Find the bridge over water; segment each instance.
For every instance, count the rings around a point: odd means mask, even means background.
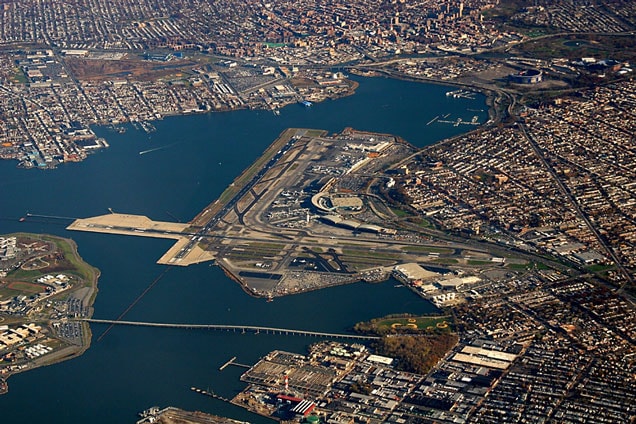
[[[322,332],[261,326],[241,325],[205,324],[184,324],[162,323],[98,319],[83,319],[85,322],[102,324],[153,327],[185,329],[202,329],[240,332],[245,333],[250,332],[256,334],[261,334],[259,333],[297,336],[307,336],[340,339],[367,340],[377,340],[381,338],[374,336],[368,336],[348,334]]]

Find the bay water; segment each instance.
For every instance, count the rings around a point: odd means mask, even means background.
[[[71,219],[116,212],[146,215],[155,220],[187,222],[214,199],[288,127],[325,129],[334,134],[346,127],[398,135],[419,148],[475,127],[428,122],[436,116],[450,115],[445,119],[470,121],[476,115],[481,123],[488,119],[483,95],[474,100],[454,98],[444,95],[451,87],[380,78],[355,78],[360,84],[355,95],[306,107],[299,105],[286,106],[278,116],[266,111],[241,111],[172,117],[154,123],[158,131],[148,134],[129,125],[122,135],[102,126],[94,130],[111,145],[80,163],[65,164],[54,170],[19,169],[10,161],[0,162],[0,235],[17,231],[54,234],[74,239],[84,260],[101,270],[94,318],[115,319],[161,274],[162,278],[127,314],[124,319],[155,322],[217,324],[247,324],[331,332],[347,332],[357,322],[393,313],[427,313],[436,308],[393,281],[377,284],[359,283],[276,299],[272,303],[248,296],[215,265],[204,263],[185,268],[166,268],[154,262],[174,243],[167,240],[65,231]],[[218,367],[235,355],[239,363],[252,364],[274,348],[305,354],[307,346],[319,339],[294,336],[116,326],[99,343],[96,339],[108,327],[94,324],[92,346],[79,358],[10,377],[8,394],[0,397],[0,423],[132,423],[138,412],[154,405],[205,411],[255,423],[272,422],[226,403],[191,392],[191,386],[209,389],[225,397],[232,397],[245,386],[238,380],[243,369],[231,366],[220,372]],[[28,213],[58,218],[34,216],[21,223],[17,220]]]

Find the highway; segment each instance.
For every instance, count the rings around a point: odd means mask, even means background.
[[[554,179],[563,195],[567,198],[579,217],[583,220],[585,224],[595,237],[605,252],[613,261],[616,267],[625,279],[618,291],[622,293],[627,284],[633,284],[634,281],[632,276],[622,263],[612,248],[605,240],[596,227],[591,221],[586,213],[582,209],[578,202],[546,159],[536,141],[527,130],[524,124],[518,123],[519,127],[535,153],[542,162],[545,168]]]

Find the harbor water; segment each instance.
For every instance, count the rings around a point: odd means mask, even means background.
[[[184,268],[159,266],[155,262],[173,243],[167,240],[65,231],[71,219],[116,212],[146,215],[155,220],[187,222],[219,195],[240,172],[252,163],[283,130],[289,127],[319,128],[335,134],[346,127],[398,135],[418,147],[476,128],[470,125],[454,125],[430,120],[447,115],[445,121],[486,121],[485,98],[478,94],[474,99],[445,96],[453,88],[380,78],[358,80],[360,87],[354,96],[307,106],[291,105],[282,109],[279,116],[267,111],[241,111],[167,118],[153,123],[158,130],[150,133],[127,125],[125,134],[103,127],[95,129],[99,136],[106,138],[111,147],[95,153],[82,163],[65,164],[54,170],[18,169],[15,162],[0,161],[0,234],[15,232],[51,233],[76,240],[83,259],[101,270],[94,318],[115,319],[160,275],[158,283],[125,315],[126,320],[173,323],[248,324],[329,332],[347,332],[357,322],[393,313],[427,313],[435,308],[393,281],[377,284],[359,283],[276,299],[272,303],[248,296],[216,266],[206,263]],[[154,405],[199,410],[255,423],[271,422],[224,402],[190,391],[191,385],[231,398],[245,386],[238,380],[243,369],[231,365],[219,372],[219,367],[234,355],[239,363],[252,364],[269,351],[276,349],[305,353],[307,345],[320,340],[306,337],[212,331],[116,326],[97,342],[107,326],[92,324],[92,345],[82,357],[10,377],[8,394],[0,396],[1,422],[6,423],[47,422],[134,423],[138,412]],[[17,220],[28,213],[35,215],[23,222]]]

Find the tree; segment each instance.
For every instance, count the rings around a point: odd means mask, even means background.
[[[397,369],[409,372],[414,372],[420,374],[427,374],[448,351],[456,345],[458,338],[456,334],[435,334],[424,336],[401,336],[383,337],[374,347],[379,354],[395,358],[398,360]]]

